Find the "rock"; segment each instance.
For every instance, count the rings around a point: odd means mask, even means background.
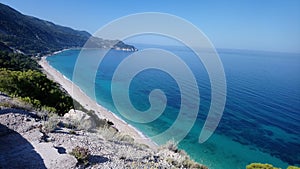
[[[27,122],[31,121],[31,119],[26,117],[24,120]]]
[[[56,148],[55,149],[51,143],[33,143],[33,147],[35,148],[35,151],[39,153],[43,158],[45,164],[47,168],[75,168],[77,161],[74,157],[68,154],[59,154]]]
[[[89,169],[98,168],[183,168],[183,164],[190,161],[183,162],[188,158],[183,153],[171,151],[167,148],[152,150],[146,147],[142,148],[134,143],[124,142],[124,140],[128,140],[126,134],[120,135],[116,134],[117,130],[112,127],[108,128],[97,128],[96,132],[88,132],[84,130],[76,131],[77,135],[69,134],[70,128],[66,125],[60,125],[57,132],[49,133],[43,133],[41,125],[47,123],[42,119],[37,123],[30,113],[23,110],[11,109],[7,109],[5,113],[0,114],[0,168],[60,168],[64,169],[71,168],[85,168]],[[94,120],[87,114],[81,111],[70,110],[63,118],[59,118],[63,124],[67,124],[73,121],[77,121],[79,126],[88,129],[96,126]],[[83,147],[89,149],[91,155],[89,161],[90,165],[86,166],[77,165],[77,159],[69,153],[77,146]],[[113,135],[105,140],[104,134]]]
[[[47,137],[45,140],[47,141],[45,142],[50,142],[55,141],[55,139],[51,137]]]
[[[72,120],[76,122],[78,122],[78,126],[76,126],[80,129],[82,129],[89,130],[95,128],[96,126],[95,122],[92,120],[91,116],[90,116],[84,112],[83,111],[71,109],[69,112],[64,115],[64,119],[65,118]]]

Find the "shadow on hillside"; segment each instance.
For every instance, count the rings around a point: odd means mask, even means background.
[[[89,159],[89,161],[93,164],[100,163],[104,163],[110,160],[106,157],[101,156],[97,155],[91,155]]]
[[[21,114],[23,115],[27,115],[33,118],[39,118],[37,115],[31,112],[25,110],[14,108],[3,108],[5,109],[0,109],[0,115],[11,113]]]
[[[43,160],[40,155],[36,152],[30,142],[29,142],[18,133],[12,130],[1,124],[0,125],[0,169],[12,169],[19,168],[26,169],[33,168],[46,169],[46,167]]]

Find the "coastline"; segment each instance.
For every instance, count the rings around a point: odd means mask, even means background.
[[[149,147],[153,149],[157,149],[158,145],[149,138],[147,137],[140,131],[131,125],[125,122],[124,120],[117,116],[112,112],[108,110],[104,107],[100,105],[85,94],[79,87],[57,70],[50,65],[46,59],[47,57],[52,55],[47,55],[40,58],[42,59],[38,62],[48,77],[49,78],[54,81],[60,84],[62,88],[66,90],[70,96],[78,102],[85,108],[88,110],[92,110],[96,112],[95,113],[99,118],[106,119],[113,122],[115,127],[122,133],[125,134],[130,135],[133,139],[134,137],[135,142],[148,145]],[[53,53],[56,54],[70,49],[66,49],[59,51]]]

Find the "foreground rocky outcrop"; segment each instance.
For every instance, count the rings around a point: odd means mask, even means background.
[[[207,168],[190,160],[184,152],[179,150],[172,144],[154,150],[149,148],[145,145],[135,143],[131,137],[118,132],[117,129],[108,126],[100,128],[96,128],[88,131],[84,129],[78,129],[72,120],[76,111],[72,110],[64,117],[60,117],[53,115],[43,119],[42,112],[36,112],[23,109],[29,109],[26,106],[15,103],[15,100],[0,94],[0,168],[93,168]],[[80,163],[71,153],[76,146],[86,148],[89,152],[89,157],[86,164]],[[89,116],[80,112],[78,117],[82,118],[89,122]],[[89,127],[95,124],[88,123]]]

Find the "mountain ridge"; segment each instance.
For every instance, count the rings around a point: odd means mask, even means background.
[[[100,48],[114,49],[118,50],[131,51],[135,51],[137,50],[134,46],[125,44],[124,42],[117,40],[105,40],[101,38],[94,37],[86,31],[78,30],[73,29],[69,27],[58,25],[49,21],[44,20],[31,16],[25,15],[18,11],[4,4],[0,3],[0,38],[1,48],[6,49],[10,49],[16,52],[20,52],[25,54],[32,55],[49,53],[66,48],[83,47],[89,39],[89,47]]]

